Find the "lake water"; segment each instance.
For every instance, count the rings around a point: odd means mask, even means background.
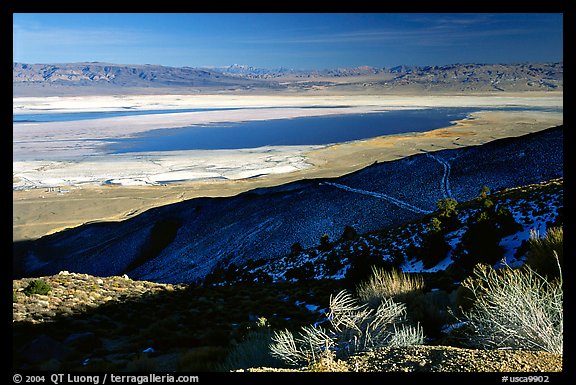
[[[107,139],[110,143],[104,150],[109,153],[120,153],[189,150],[229,149],[254,148],[266,146],[321,145],[366,139],[379,136],[413,132],[422,132],[452,125],[451,121],[464,119],[472,112],[480,110],[492,110],[489,108],[432,108],[428,109],[401,110],[361,114],[346,114],[312,117],[208,124],[177,128],[151,130],[133,137],[123,139],[113,138]],[[48,122],[85,120],[134,115],[142,115],[221,110],[235,110],[241,108],[198,108],[194,109],[133,110],[94,112],[30,114],[13,115],[13,122]],[[521,110],[562,111],[562,109],[506,107],[508,108],[491,108],[494,110]],[[345,106],[311,106],[307,108],[341,108]]]
[[[421,132],[449,126],[451,121],[463,119],[470,113],[477,110],[469,108],[437,108],[433,109],[389,111],[380,113],[352,114],[297,118],[200,125],[178,128],[152,130],[131,138],[121,139],[114,139],[114,143],[106,148],[112,153],[144,152],[186,150],[230,149],[253,148],[268,146],[311,145],[322,145],[370,138],[379,136],[411,132]]]

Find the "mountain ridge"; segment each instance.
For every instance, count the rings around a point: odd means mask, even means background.
[[[92,62],[41,64],[30,64],[13,62],[13,90],[15,96],[68,92],[106,92],[127,93],[147,91],[197,92],[299,92],[306,91],[369,92],[380,93],[410,91],[447,92],[492,92],[563,91],[563,63],[476,64],[472,63],[428,66],[396,66],[391,68],[366,66],[348,67],[320,70],[303,70],[283,68],[269,69],[236,64],[224,67],[173,67],[149,64],[133,65]]]

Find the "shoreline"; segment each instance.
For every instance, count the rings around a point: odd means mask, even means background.
[[[529,106],[558,106],[563,104],[563,92],[550,91],[546,92],[530,91],[532,92],[504,92],[496,94],[481,93],[463,94],[439,93],[431,95],[411,94],[410,93],[373,95],[342,95],[338,94],[318,95],[306,93],[296,94],[289,93],[256,95],[252,94],[200,94],[128,95],[57,96],[37,97],[13,97],[13,114],[115,111],[127,111],[203,108],[223,108],[310,107],[343,106],[356,107],[377,106],[400,107],[414,106],[429,107],[470,107],[518,105]]]
[[[13,190],[13,241],[28,240],[89,222],[122,220],[152,208],[198,197],[220,197],[233,196],[256,188],[271,187],[304,179],[336,177],[359,170],[375,162],[391,161],[424,152],[478,145],[497,139],[527,134],[562,124],[562,113],[523,111],[482,111],[471,114],[473,118],[455,122],[454,126],[423,132],[398,134],[323,146],[306,146],[232,150],[184,151],[152,156],[142,153],[125,156],[96,155],[83,158],[82,162],[63,161],[13,162],[13,186],[25,185],[26,178],[52,178],[52,184],[48,183],[40,188]],[[177,182],[191,177],[198,179],[186,182]],[[110,180],[108,184],[102,184],[103,179]],[[73,183],[63,183],[67,179]]]

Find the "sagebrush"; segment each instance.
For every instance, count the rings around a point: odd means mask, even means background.
[[[549,281],[528,266],[518,269],[512,269],[506,266],[497,270],[487,265],[477,265],[473,272],[475,279],[463,281],[462,285],[474,294],[475,301],[471,309],[464,314],[473,331],[469,341],[470,345],[484,348],[541,350],[562,355],[563,347],[563,297],[562,280]]]
[[[366,304],[360,304],[352,295],[345,291],[341,291],[330,299],[329,311],[327,315],[329,325],[326,329],[318,325],[303,327],[297,335],[287,330],[274,333],[270,347],[273,356],[278,358],[290,365],[314,364],[321,357],[325,357],[333,353],[336,358],[344,358],[355,353],[386,346],[404,346],[424,343],[423,329],[419,325],[413,326],[405,324],[405,306],[388,298],[383,299],[378,308],[371,308]]]

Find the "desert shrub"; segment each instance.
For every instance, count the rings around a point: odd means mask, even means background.
[[[422,277],[418,275],[403,272],[395,269],[389,271],[376,267],[372,267],[372,274],[367,281],[360,284],[357,289],[357,293],[360,299],[374,307],[378,306],[383,301],[390,298],[400,302],[409,302],[411,297],[421,291],[424,287],[424,282]]]
[[[411,248],[410,251],[415,257],[423,262],[423,267],[427,269],[435,266],[446,257],[451,248],[445,238],[446,232],[442,223],[438,218],[433,217],[427,227],[426,231],[422,237],[422,241],[420,246]]]
[[[476,279],[462,282],[474,295],[476,299],[471,309],[464,314],[473,329],[469,342],[470,345],[485,348],[506,348],[536,350],[542,350],[562,355],[563,345],[563,293],[561,281],[550,282],[537,273],[528,266],[514,270],[508,267],[496,270],[486,265],[478,265],[473,272]]]
[[[501,236],[505,236],[513,234],[519,231],[523,230],[523,226],[516,221],[512,213],[508,207],[504,205],[500,204],[497,209],[494,216],[497,226]]]
[[[272,283],[273,280],[271,276],[266,273],[262,271],[258,271],[248,275],[246,279],[244,281],[248,283],[252,282],[257,283]]]
[[[348,225],[345,228],[341,237],[340,240],[347,241],[353,240],[357,238],[358,237],[358,233],[357,232],[352,226]]]
[[[445,198],[447,199],[442,199],[437,202],[437,206],[436,217],[441,223],[444,231],[452,231],[456,229],[460,226],[460,223],[457,216],[458,212],[456,208],[457,208],[458,203],[455,199],[451,198]]]
[[[437,337],[441,335],[441,329],[448,323],[454,321],[453,310],[454,305],[450,294],[442,290],[432,291],[415,296],[411,302],[407,304],[407,313],[410,319],[420,324],[428,337]]]
[[[294,256],[300,254],[303,250],[303,248],[300,242],[296,242],[292,244],[290,248],[290,255]]]
[[[476,278],[469,276],[464,279],[459,286],[456,291],[456,306],[457,310],[460,314],[464,313],[472,308],[476,299],[475,293],[470,289],[471,285],[480,283],[481,281]],[[477,281],[476,283],[468,282],[470,281]]]
[[[333,251],[329,253],[326,257],[325,265],[327,274],[330,275],[336,274],[344,265],[344,264],[342,260],[342,256],[337,252],[333,250]]]
[[[482,263],[493,264],[501,260],[504,254],[504,249],[500,244],[502,236],[497,223],[493,219],[491,212],[486,210],[481,210],[470,222],[466,231],[462,236],[461,243],[457,246],[456,251],[458,257],[456,260],[459,265],[466,269],[471,269],[478,263]]]
[[[448,253],[451,249],[451,247],[442,233],[433,233],[425,236],[422,242],[421,247],[416,250],[416,257],[423,262],[423,269],[429,269],[435,266],[447,257]]]
[[[548,227],[558,227],[563,225],[564,221],[564,209],[561,205],[561,207],[557,207],[557,209],[556,214],[557,212],[556,218],[552,221],[550,223]]]
[[[563,261],[563,227],[550,227],[543,237],[535,230],[530,230],[530,238],[528,242],[528,250],[526,263],[534,270],[540,274],[552,278],[559,277],[558,261],[562,265]],[[556,252],[558,260],[554,256]]]
[[[50,285],[45,281],[41,279],[37,279],[29,282],[28,286],[22,291],[28,296],[35,294],[45,295],[49,293],[51,289]]]
[[[327,251],[331,249],[333,246],[328,234],[325,234],[321,236],[320,240],[319,249],[323,251]]]
[[[315,271],[313,262],[308,261],[300,266],[295,267],[291,268],[286,272],[284,276],[288,280],[294,279],[298,281],[303,281],[310,280],[314,278]]]
[[[279,366],[281,362],[271,354],[269,347],[272,341],[272,332],[266,319],[260,317],[254,329],[249,331],[243,340],[233,347],[220,367],[221,370],[226,371],[256,367],[275,367]]]
[[[378,267],[384,270],[390,270],[400,265],[404,260],[403,256],[394,257],[392,260],[383,258],[382,256],[372,252],[368,249],[363,249],[359,250],[356,250],[348,256],[350,266],[347,271],[345,277],[346,282],[349,288],[355,288],[360,283],[368,279],[371,275],[374,267]]]
[[[423,332],[419,325],[415,327],[404,324],[405,318],[405,306],[386,297],[375,310],[364,304],[359,304],[355,298],[344,290],[335,295],[331,296],[328,315],[329,325],[327,329],[317,325],[303,327],[295,337],[293,333],[287,330],[274,333],[270,347],[272,355],[291,365],[313,364],[321,357],[333,352],[337,358],[342,358],[358,352],[365,351],[385,346],[403,346],[423,343]]]

